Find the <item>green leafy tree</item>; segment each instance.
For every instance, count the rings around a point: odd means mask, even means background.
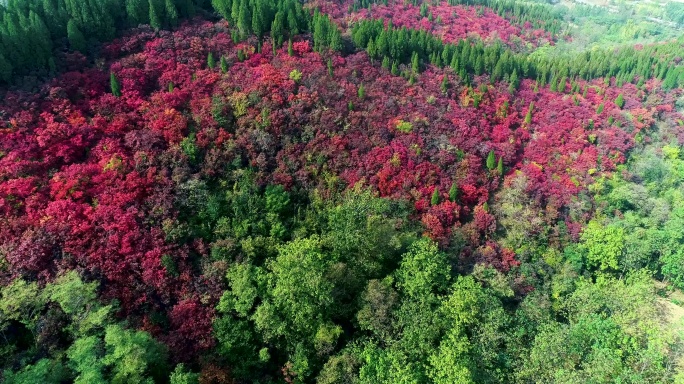
[[[199,374],[187,371],[184,366],[184,364],[178,364],[170,376],[170,384],[199,384]]]
[[[582,248],[586,251],[588,267],[597,267],[601,270],[617,270],[622,255],[625,242],[625,234],[623,229],[614,225],[605,226],[595,219],[589,222],[586,227],[581,236],[582,242]]]

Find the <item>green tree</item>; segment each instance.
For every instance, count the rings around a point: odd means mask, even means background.
[[[141,24],[150,24],[150,18],[149,1],[139,0],[126,0],[125,4],[126,14],[129,26],[136,27]]]
[[[620,108],[622,109],[625,103],[624,98],[622,93],[620,93],[615,100],[615,104]]]
[[[86,54],[86,49],[87,45],[85,37],[79,29],[74,20],[70,19],[67,25],[67,34],[70,47],[74,50],[76,50]]]
[[[121,86],[117,77],[112,71],[110,74],[110,85],[112,94],[116,97],[121,97],[122,93],[121,92]]]
[[[0,52],[0,82],[8,83],[12,78],[13,69],[11,63],[6,59],[4,55]]]
[[[358,89],[357,94],[358,98],[361,100],[363,100],[365,97],[365,89],[363,83],[361,83]]]
[[[491,171],[491,170],[495,169],[496,165],[496,159],[495,152],[492,150],[489,151],[486,161],[486,165],[487,169]]]
[[[221,56],[220,63],[221,72],[225,74],[226,73],[228,72],[228,64],[224,56]]]
[[[596,219],[592,219],[587,225],[581,236],[582,246],[586,253],[588,267],[597,267],[601,270],[617,270],[623,250],[625,242],[625,234],[623,229],[614,225],[605,226]]]
[[[175,4],[173,0],[165,0],[165,7],[164,5],[165,13],[165,20],[167,25],[175,29],[178,25],[178,17],[179,19],[178,11]]]
[[[232,21],[231,12],[234,1],[232,0],[212,0],[211,2],[212,6],[217,13],[226,20]]]
[[[431,198],[431,205],[433,206],[438,205],[440,201],[440,197],[439,188],[436,187],[433,192]]]
[[[456,183],[452,183],[452,184],[449,190],[449,197],[450,201],[454,202],[457,200],[458,196],[458,187]]]
[[[207,57],[207,64],[208,68],[213,70],[214,69],[216,65],[214,57],[212,52],[209,52],[208,56]],[[223,57],[222,58],[223,60]]]
[[[199,384],[199,374],[187,371],[184,366],[184,364],[178,364],[170,376],[170,384]]]
[[[158,2],[158,0],[148,0],[149,12],[149,19],[150,25],[154,30],[159,30],[163,28],[163,11],[162,7]]]

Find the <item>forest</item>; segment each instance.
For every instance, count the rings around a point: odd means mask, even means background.
[[[0,7],[0,382],[12,384],[115,383],[228,384],[684,383],[684,40],[680,3],[663,4],[665,11],[628,1],[599,5],[563,1],[465,0],[6,0]]]

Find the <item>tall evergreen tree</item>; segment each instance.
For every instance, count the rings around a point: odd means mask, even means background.
[[[209,52],[207,59],[207,65],[209,69],[214,69],[216,64],[215,61],[215,59],[212,52]],[[223,60],[223,57],[222,58]]]
[[[230,0],[212,0],[211,3],[213,8],[219,15],[225,19],[230,21],[232,20],[231,13],[232,7],[234,2]],[[234,1],[237,2],[237,0]]]
[[[78,27],[73,19],[70,19],[68,23],[67,30],[67,34],[70,47],[74,50],[84,53],[86,52],[86,47],[87,45],[86,40],[83,34]]]
[[[165,19],[167,25],[175,29],[178,25],[178,11],[173,1],[174,0],[165,0]]]
[[[122,93],[121,92],[121,87],[118,79],[114,72],[110,72],[110,85],[112,94],[116,97],[121,97]]]
[[[149,24],[150,20],[149,19],[150,14],[149,7],[149,1],[133,0],[126,0],[125,5],[127,24],[132,27],[135,27],[141,24]]]
[[[489,170],[493,170],[496,166],[496,158],[495,154],[493,150],[491,150],[488,155],[486,161],[486,166]]]
[[[159,30],[163,28],[163,13],[158,0],[148,0],[149,10],[149,18],[150,26],[156,30]]]
[[[12,66],[2,53],[1,49],[0,51],[0,82],[8,83],[11,79],[13,70]]]
[[[220,62],[221,72],[225,74],[228,70],[228,64],[224,56],[221,56]]]

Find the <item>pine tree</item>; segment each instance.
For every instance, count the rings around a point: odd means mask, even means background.
[[[292,39],[289,39],[288,44],[288,55],[290,56],[294,56],[294,53]]]
[[[412,65],[412,69],[414,73],[418,73],[419,71],[419,57],[417,52],[413,52],[411,61]]]
[[[436,187],[433,192],[432,196],[431,197],[431,205],[433,206],[438,205],[440,201],[440,197],[439,188]]]
[[[490,151],[486,160],[486,166],[489,170],[493,170],[496,166],[496,158],[495,154],[493,150],[490,150]]]
[[[616,105],[621,109],[623,108],[624,104],[625,103],[624,98],[622,93],[620,93],[616,99],[615,102]]]
[[[365,89],[363,83],[361,83],[358,89],[358,98],[362,100],[365,98]]]
[[[504,172],[503,166],[503,162],[502,157],[499,157],[497,165],[497,171],[499,175],[503,175],[503,170]]]
[[[110,85],[112,94],[116,97],[121,97],[121,87],[118,79],[114,73],[110,71]]]
[[[333,64],[331,59],[329,58],[327,62],[328,73],[331,78],[332,78],[334,73],[333,72]]]
[[[85,38],[73,19],[69,19],[67,26],[67,35],[70,47],[74,50],[84,53],[86,52],[87,43]]]
[[[440,86],[442,93],[446,94],[448,90],[449,86],[449,83],[448,76],[445,74],[442,81]]]

